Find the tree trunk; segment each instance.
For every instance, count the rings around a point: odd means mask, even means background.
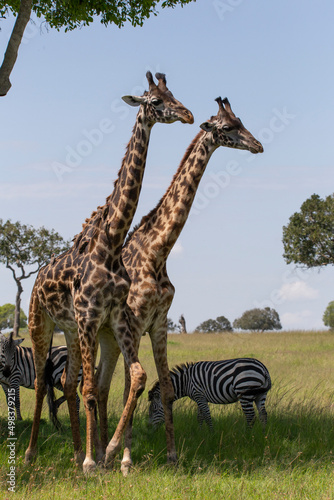
[[[19,332],[20,323],[21,297],[23,290],[20,280],[16,280],[17,286],[18,288],[16,296],[15,308],[14,323],[13,330],[14,334],[14,338],[18,338],[20,337]]]
[[[30,17],[32,8],[32,0],[21,0],[20,8],[11,34],[0,70],[0,96],[5,96],[11,88],[11,84],[9,78],[16,61],[23,34]]]
[[[180,326],[181,324],[181,329],[180,333],[185,334],[187,334],[186,323],[185,319],[183,315],[182,314],[179,320]]]

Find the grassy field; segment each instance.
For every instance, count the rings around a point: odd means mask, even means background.
[[[294,332],[254,333],[169,335],[168,342],[170,366],[187,361],[224,359],[242,356],[256,357],[266,364],[271,374],[273,386],[267,398],[268,426],[264,434],[258,421],[251,431],[247,430],[244,417],[239,405],[211,406],[214,428],[213,432],[197,424],[195,403],[186,399],[176,402],[174,414],[176,441],[179,458],[178,468],[167,466],[164,430],[163,426],[154,432],[147,424],[148,411],[147,392],[157,378],[148,336],[143,337],[140,352],[140,359],[148,375],[147,389],[140,399],[134,423],[133,450],[134,469],[126,479],[120,474],[120,455],[113,471],[97,470],[93,476],[87,477],[74,465],[71,435],[66,404],[62,406],[59,414],[64,429],[59,433],[51,426],[45,407],[39,437],[39,455],[32,465],[24,465],[23,456],[29,440],[34,404],[34,391],[21,389],[21,409],[24,420],[16,423],[15,498],[44,499],[129,499],[133,500],[164,499],[172,500],[237,499],[334,499],[334,367],[334,335],[329,332]],[[7,410],[3,394],[0,406],[0,470],[1,476],[0,499],[12,498],[7,482],[9,469]],[[109,403],[109,428],[111,434],[121,413],[123,384],[123,365],[120,359],[112,384]],[[81,425],[83,438],[85,430],[84,412],[81,406]],[[64,344],[63,337],[56,336],[55,344]],[[28,333],[24,345],[30,345]]]

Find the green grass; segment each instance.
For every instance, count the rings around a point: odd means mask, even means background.
[[[268,426],[264,434],[258,421],[251,431],[247,430],[244,417],[238,405],[222,406],[210,405],[215,430],[211,432],[205,425],[201,427],[197,424],[195,403],[187,399],[176,401],[174,415],[176,442],[179,458],[178,468],[167,466],[164,426],[154,432],[147,424],[147,390],[141,397],[136,413],[133,435],[133,453],[134,469],[126,479],[120,473],[121,455],[116,459],[114,471],[97,470],[93,476],[86,477],[73,461],[72,441],[66,405],[62,406],[59,415],[63,425],[62,432],[56,432],[50,423],[45,408],[38,441],[39,453],[35,462],[29,466],[24,464],[23,457],[29,441],[34,403],[34,391],[21,390],[21,407],[24,420],[16,423],[16,498],[43,499],[121,498],[134,500],[163,499],[173,500],[234,499],[334,499],[334,370],[333,366],[334,336],[331,332],[279,332],[281,333],[170,335],[168,339],[169,366],[183,362],[205,359],[223,359],[241,356],[255,356],[266,364],[271,374],[273,386],[267,398]],[[6,482],[9,469],[7,441],[8,434],[5,399],[3,395],[0,408],[0,498],[11,498]],[[122,409],[123,365],[120,359],[112,384],[109,406],[109,423],[110,435],[115,427]],[[140,359],[148,375],[147,389],[154,383],[156,375],[149,339],[146,335],[141,344]],[[85,434],[85,416],[81,407],[81,428],[83,439]],[[56,336],[55,344],[63,343],[63,337]],[[28,335],[23,345],[30,345]]]

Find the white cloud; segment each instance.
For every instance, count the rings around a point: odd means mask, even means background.
[[[297,328],[306,329],[313,328],[310,324],[312,321],[312,312],[308,310],[304,310],[294,313],[286,313],[282,314],[280,318],[284,329],[295,329]]]
[[[312,300],[316,299],[319,295],[319,291],[313,288],[304,281],[298,280],[300,281],[293,281],[295,282],[283,284],[279,291],[279,296],[281,300],[286,300],[290,301],[303,299]]]

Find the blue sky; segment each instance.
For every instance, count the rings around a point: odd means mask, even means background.
[[[323,328],[322,315],[329,301],[334,300],[333,268],[303,272],[283,260],[282,227],[312,193],[325,197],[333,192],[332,118],[334,114],[333,79],[333,1],[283,1],[278,2],[234,0],[210,1],[200,0],[185,7],[159,11],[159,15],[148,20],[142,28],[106,28],[96,21],[90,26],[70,33],[48,30],[36,19],[28,27],[11,80],[13,86],[8,95],[0,100],[2,123],[0,139],[0,161],[2,176],[0,187],[0,218],[56,229],[67,239],[80,231],[82,222],[110,193],[135,121],[136,111],[121,101],[121,95],[143,92],[147,88],[145,74],[147,70],[165,72],[170,91],[194,113],[195,125],[155,125],[152,134],[142,192],[134,223],[154,207],[167,188],[187,146],[199,130],[199,125],[217,111],[214,98],[228,96],[233,109],[253,135],[263,143],[265,151],[262,155],[220,148],[213,155],[202,180],[189,219],[168,261],[168,273],[177,290],[169,315],[176,323],[183,312],[190,331],[206,319],[225,315],[231,322],[249,308],[270,306],[277,310],[285,329]],[[16,290],[10,271],[0,266],[0,304],[14,301]],[[13,22],[10,18],[1,22],[0,49],[3,54]],[[24,283],[23,308],[27,313],[33,278]]]

